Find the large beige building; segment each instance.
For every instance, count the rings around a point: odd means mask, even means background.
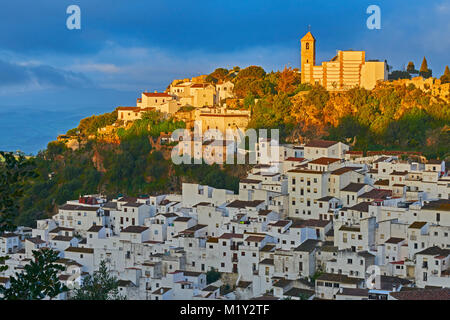
[[[237,110],[215,109],[210,109],[209,112],[205,112],[204,110],[196,115],[196,120],[200,120],[202,124],[202,132],[212,129],[219,130],[222,134],[226,134],[226,129],[245,131],[248,125],[250,119],[250,115],[249,111],[245,110]]]
[[[169,89],[170,94],[175,95],[177,99],[182,106],[189,105],[199,108],[206,106],[213,106],[216,98],[216,91],[214,86],[207,83],[203,83],[186,82],[172,85],[171,85]]]
[[[137,107],[142,109],[149,108],[154,108],[158,111],[168,114],[174,114],[179,109],[181,105],[177,102],[176,97],[165,92],[160,92],[154,91],[156,92],[143,92],[141,98],[137,100]]]
[[[315,47],[316,41],[310,31],[301,40],[301,77],[302,83],[319,84],[331,91],[340,90],[347,90],[357,86],[372,90],[379,80],[387,80],[388,73],[386,63],[378,61],[365,61],[365,51],[355,51],[351,50],[343,51],[339,50],[336,56],[329,61],[324,62],[320,65],[315,65]]]

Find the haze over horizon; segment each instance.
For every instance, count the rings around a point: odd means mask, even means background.
[[[450,46],[450,2],[446,0],[435,1],[431,3],[404,1],[372,1],[350,0],[336,2],[324,1],[267,1],[225,2],[201,0],[191,3],[179,1],[116,1],[106,4],[97,0],[44,0],[37,2],[18,0],[3,3],[0,16],[0,150],[14,151],[19,149],[28,153],[36,153],[57,136],[76,126],[81,118],[110,111],[120,105],[133,105],[142,90],[163,91],[173,79],[185,78],[209,73],[219,67],[260,65],[267,71],[283,69],[285,65],[298,68],[300,59],[299,40],[307,31],[309,24],[317,42],[317,62],[331,59],[337,50],[353,49],[366,51],[367,59],[385,60],[396,69],[403,69],[409,61],[413,61],[418,69],[425,55],[434,76],[441,76],[447,63]],[[71,3],[81,7],[81,30],[67,30],[66,25],[66,9]],[[366,28],[367,6],[377,4],[381,9],[381,30],[370,30]],[[16,19],[20,11],[21,20]]]

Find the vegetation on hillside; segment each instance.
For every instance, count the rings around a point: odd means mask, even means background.
[[[0,300],[35,300],[52,299],[63,293],[68,291],[68,288],[59,280],[58,276],[59,272],[65,270],[65,267],[55,262],[59,259],[57,251],[45,248],[40,250],[33,251],[33,258],[29,263],[24,266],[23,272],[17,273],[13,276],[9,278],[11,284],[7,287],[0,285]]]
[[[420,151],[430,158],[448,159],[450,155],[450,108],[449,103],[417,88],[413,85],[397,85],[390,82],[379,84],[372,90],[357,88],[344,92],[328,92],[323,87],[301,84],[298,70],[286,67],[281,71],[267,73],[262,67],[251,66],[244,69],[234,68],[230,70],[219,68],[210,75],[208,80],[214,82],[229,80],[235,84],[234,90],[239,100],[240,107],[249,109],[252,114],[249,128],[280,129],[281,141],[293,142],[316,138],[334,139],[352,145],[354,150],[395,150]],[[34,174],[8,183],[10,192],[21,190],[22,196],[8,209],[14,223],[33,227],[36,220],[56,213],[58,205],[84,194],[103,193],[110,197],[115,197],[122,193],[130,196],[181,191],[181,182],[193,182],[238,191],[239,177],[245,174],[246,165],[174,165],[170,160],[170,147],[156,146],[155,141],[161,132],[170,132],[178,128],[184,128],[184,122],[167,119],[154,112],[149,112],[129,127],[116,130],[120,143],[108,143],[87,137],[97,134],[97,129],[117,122],[117,111],[81,120],[79,126],[68,133],[77,134],[84,142],[79,150],[68,149],[62,142],[52,142],[27,165]],[[17,172],[18,168],[1,163],[0,174],[6,171]],[[410,72],[416,72],[413,64],[408,66]],[[443,78],[449,76],[448,67]]]
[[[111,275],[107,267],[105,260],[102,260],[99,265],[99,269],[93,272],[93,275],[89,274],[84,277],[82,283],[80,287],[74,290],[72,300],[126,300],[126,297],[121,295],[118,288],[119,286],[119,281],[116,276]]]
[[[122,128],[118,129],[117,134],[122,141],[132,137],[148,136],[157,137],[162,133],[168,133],[172,132],[177,129],[181,128],[185,128],[185,123],[181,121],[176,121],[173,119],[164,119],[163,115],[159,112],[155,111],[148,111],[143,114],[141,119],[134,121],[131,127],[127,129]]]
[[[70,130],[66,133],[69,135],[78,135],[82,137],[87,137],[90,135],[95,135],[100,127],[101,128],[108,126],[106,125],[111,125],[117,121],[118,114],[117,110],[113,111],[113,112],[100,115],[94,115],[90,117],[81,120],[78,127]]]
[[[252,110],[252,118],[250,124],[252,128],[279,128],[281,141],[295,141],[316,138],[333,139],[349,143],[357,150],[414,150],[422,152],[429,157],[445,159],[449,157],[450,133],[450,108],[449,103],[417,88],[413,85],[405,86],[387,82],[379,84],[372,90],[356,88],[343,92],[330,92],[318,85],[312,86],[301,84],[290,69],[286,68],[281,72],[266,74],[262,69],[251,67],[242,70],[235,79],[240,79],[240,73],[250,74],[252,81],[245,90],[249,92],[243,101],[244,106]],[[272,89],[264,93],[252,91],[253,83],[264,83],[268,83],[265,87]],[[427,71],[426,60],[421,69]],[[238,88],[237,95],[242,88]]]
[[[174,165],[169,158],[171,149],[164,146],[157,150],[152,144],[151,139],[155,141],[160,132],[170,132],[178,128],[185,128],[185,123],[168,119],[163,119],[159,113],[147,113],[142,120],[135,121],[130,128],[119,130],[120,144],[107,143],[94,139],[87,139],[85,144],[79,149],[73,150],[66,147],[64,143],[55,141],[48,144],[47,149],[38,153],[28,167],[34,175],[8,185],[15,190],[20,186],[23,194],[9,210],[9,215],[16,225],[34,226],[36,220],[48,217],[57,212],[57,206],[62,204],[71,199],[77,199],[80,195],[87,194],[103,193],[112,198],[122,194],[132,196],[172,192],[180,192],[182,182],[188,182],[206,184],[218,188],[224,188],[237,191],[239,182],[237,172],[245,172],[237,169],[238,165],[211,166],[206,164],[186,165]],[[85,132],[94,132],[92,128],[84,127]],[[97,126],[98,121],[93,121],[92,125]]]

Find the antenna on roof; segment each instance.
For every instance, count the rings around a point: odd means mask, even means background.
[[[309,23],[308,28],[308,32],[312,31],[311,30],[311,25]]]

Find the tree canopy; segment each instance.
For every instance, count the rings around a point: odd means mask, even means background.
[[[46,248],[39,250],[33,251],[33,259],[29,264],[25,265],[22,273],[16,273],[14,277],[10,277],[10,285],[7,289],[5,286],[0,286],[0,294],[3,300],[41,300],[47,298],[52,299],[56,297],[60,294],[68,291],[68,288],[59,281],[58,273],[66,268],[60,264],[55,263],[58,259],[58,252]]]
[[[74,290],[72,300],[125,300],[125,297],[120,294],[118,289],[119,283],[118,279],[110,274],[104,259],[100,263],[99,269],[93,272],[93,275],[89,274],[85,276],[80,287]]]
[[[432,70],[428,68],[428,64],[426,58],[424,57],[419,71],[419,75],[423,77],[424,78],[428,78],[432,76]]]

